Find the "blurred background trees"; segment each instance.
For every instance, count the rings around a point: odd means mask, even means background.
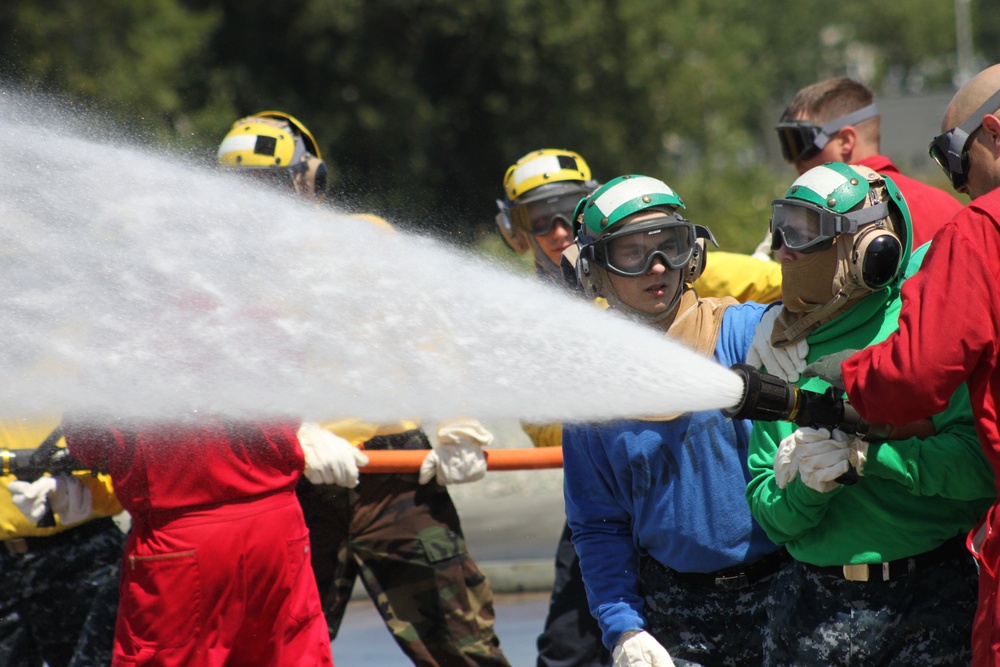
[[[795,173],[780,161],[771,128],[791,94],[803,85],[831,76],[850,75],[872,85],[880,100],[952,92],[964,76],[1000,59],[1000,15],[983,0],[910,0],[904,3],[761,0],[575,0],[269,0],[103,0],[97,4],[75,0],[6,0],[0,7],[0,86],[55,94],[80,108],[98,111],[133,137],[213,160],[215,148],[235,119],[258,110],[279,109],[300,118],[316,137],[334,174],[332,200],[341,207],[378,213],[408,227],[472,244],[493,240],[492,220],[504,170],[519,156],[538,147],[565,147],[582,153],[600,181],[625,173],[644,173],[662,178],[682,193],[692,220],[710,225],[725,248],[750,252],[766,228],[771,198],[783,194]],[[902,167],[936,184],[945,184],[928,158]]]

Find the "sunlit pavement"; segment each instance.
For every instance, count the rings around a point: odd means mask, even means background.
[[[335,667],[411,667],[412,663],[407,659],[392,639],[369,599],[353,601],[348,607],[338,638],[332,645]],[[535,642],[543,625],[548,605],[548,593],[498,594],[496,600],[496,629],[503,649],[512,667],[534,667],[537,655]]]

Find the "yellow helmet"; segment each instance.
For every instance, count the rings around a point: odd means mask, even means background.
[[[504,190],[509,201],[514,202],[530,191],[542,185],[567,181],[584,182],[592,180],[590,168],[580,155],[572,151],[557,149],[540,149],[523,156],[513,165],[508,168],[503,182]]]
[[[304,125],[292,116],[279,111],[263,111],[236,121],[219,146],[217,157],[219,164],[225,167],[247,168],[269,173],[277,178],[278,183],[290,183],[297,193],[320,199],[325,194],[328,172],[314,137]]]
[[[539,149],[526,154],[507,169],[503,182],[505,198],[497,201],[499,211],[495,219],[498,230],[507,246],[519,254],[531,249],[539,269],[549,276],[561,277],[561,267],[546,255],[536,238],[550,233],[557,221],[573,229],[572,216],[578,202],[599,186],[592,180],[591,171],[585,160],[576,152],[560,149]]]

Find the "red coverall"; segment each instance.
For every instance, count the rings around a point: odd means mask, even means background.
[[[915,249],[932,239],[937,230],[954,217],[963,207],[959,201],[945,191],[931,186],[902,174],[889,158],[881,155],[876,155],[858,162],[882,174],[888,175],[899,188],[907,203],[911,214],[914,238],[910,248]]]
[[[97,425],[66,419],[64,431],[71,454],[86,464],[109,471],[118,497],[134,520],[126,547],[120,583],[121,602],[116,626],[113,666],[151,665],[177,667],[332,665],[329,636],[311,567],[308,533],[293,489],[304,468],[304,457],[296,435],[298,423],[250,423],[201,418],[193,422],[124,424],[120,422]]]
[[[850,401],[863,417],[873,422],[900,425],[941,412],[958,385],[967,381],[980,442],[998,480],[1000,480],[1000,432],[997,421],[1000,404],[1000,247],[1000,188],[975,200],[938,232],[919,271],[903,285],[899,329],[881,344],[862,350],[841,365]],[[973,629],[973,665],[979,667],[989,665],[1000,666],[1000,627],[998,589],[1000,569],[1000,512],[995,504],[984,519],[986,536],[976,557],[980,564],[979,602]]]

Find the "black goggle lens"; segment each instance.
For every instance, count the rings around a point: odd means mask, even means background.
[[[793,163],[808,159],[818,154],[821,149],[815,145],[815,140],[821,129],[813,124],[802,122],[792,122],[775,126],[782,154],[786,162]]]

